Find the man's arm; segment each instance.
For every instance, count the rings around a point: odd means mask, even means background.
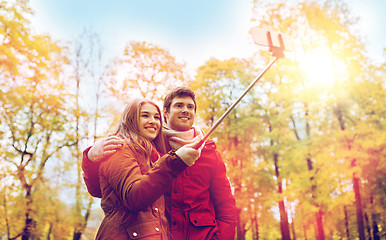
[[[233,240],[235,235],[235,229],[237,221],[235,201],[234,197],[231,191],[230,184],[226,175],[226,170],[225,165],[223,161],[219,152],[215,149],[217,160],[217,165],[215,168],[216,170],[212,179],[210,189],[211,197],[213,201],[216,215],[215,217],[218,224],[219,231],[217,235],[218,235],[219,239],[229,240]]]
[[[83,153],[82,162],[83,178],[86,185],[88,192],[94,197],[102,198],[101,192],[99,178],[99,172],[100,162],[93,162],[88,159],[88,153],[91,148],[91,147],[86,148]]]
[[[82,163],[83,177],[88,191],[92,196],[100,198],[102,197],[101,192],[99,178],[99,173],[100,161],[105,158],[114,154],[118,149],[122,148],[123,144],[123,140],[118,137],[114,136],[109,136],[109,137],[101,139],[95,142],[93,146],[88,148],[84,150],[82,159]]]

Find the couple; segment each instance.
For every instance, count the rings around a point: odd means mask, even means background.
[[[96,239],[169,239],[178,240],[193,239],[197,240],[214,239],[234,239],[235,234],[236,216],[235,200],[231,192],[224,163],[212,140],[208,140],[198,149],[193,148],[203,136],[203,132],[194,123],[196,108],[195,93],[188,87],[176,87],[165,97],[163,110],[165,123],[163,127],[160,108],[153,102],[142,98],[130,102],[123,113],[117,130],[114,135],[98,141],[84,151],[82,167],[84,172],[84,180],[91,195],[102,198],[101,205],[105,215],[97,234]]]

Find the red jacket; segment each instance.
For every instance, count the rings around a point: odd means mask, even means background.
[[[216,145],[212,140],[208,140],[201,152],[201,157],[197,160],[193,166],[189,167],[181,174],[175,178],[169,192],[165,194],[166,203],[166,215],[169,221],[171,232],[174,240],[187,239],[206,239],[233,240],[235,235],[236,217],[236,213],[235,200],[231,192],[230,185],[226,175],[226,169],[220,154],[216,149]],[[100,197],[100,189],[97,171],[99,164],[91,162],[87,158],[87,153],[88,149],[86,149],[83,156],[83,164],[84,177],[89,193],[95,197]]]

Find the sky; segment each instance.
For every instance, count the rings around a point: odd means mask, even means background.
[[[146,41],[167,49],[174,56],[179,60],[185,61],[190,68],[195,68],[203,64],[212,56],[222,60],[234,57],[249,57],[260,48],[252,43],[252,39],[248,33],[250,28],[251,6],[251,0],[143,0],[139,1],[127,0],[111,0],[107,1],[95,0],[30,0],[30,5],[35,13],[31,20],[36,33],[47,34],[58,40],[74,40],[86,28],[91,28],[101,36],[102,42],[111,54],[118,54],[128,41]],[[353,13],[361,18],[358,31],[361,31],[368,45],[370,54],[377,60],[381,61],[383,50],[386,46],[386,0],[348,0],[349,6],[353,8]]]
[[[122,49],[129,40],[144,41],[152,43],[169,50],[171,54],[195,67],[202,64],[211,56],[215,56],[220,59],[233,57],[233,53],[237,52],[236,56],[244,57],[254,52],[237,46],[249,46],[252,41],[248,35],[251,4],[246,0],[168,0],[164,1],[152,0],[133,1],[129,0],[112,0],[108,1],[92,0],[30,0],[31,8],[36,12],[31,22],[38,33],[48,33],[52,36],[61,39],[65,38],[70,39],[76,37],[86,27],[90,27],[100,34],[105,43],[109,43],[108,48]]]

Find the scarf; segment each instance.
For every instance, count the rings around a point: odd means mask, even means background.
[[[163,133],[169,142],[170,147],[174,150],[178,149],[184,145],[198,141],[203,138],[204,134],[204,132],[197,126],[193,125],[189,130],[185,131],[179,131],[171,129],[167,124],[163,124]]]
[[[150,161],[153,163],[157,161],[160,156],[162,156],[162,154],[160,154],[153,146],[152,149],[152,153],[151,151]]]

